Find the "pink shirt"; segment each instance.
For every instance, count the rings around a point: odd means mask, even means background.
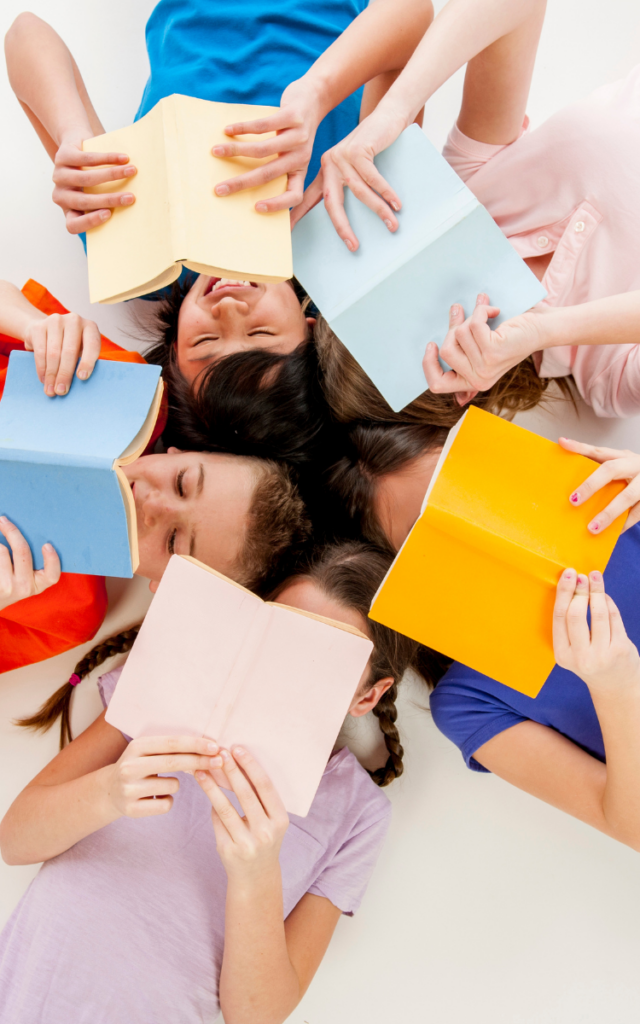
[[[491,214],[522,258],[555,252],[542,282],[548,293],[545,303],[555,306],[574,305],[640,288],[640,65],[627,78],[599,89],[582,101],[560,111],[533,132],[526,132],[527,122],[520,138],[508,146],[488,145],[469,139],[454,126],[444,148],[444,156]],[[640,413],[640,346],[636,345],[564,346],[543,351],[538,369],[541,376],[561,376],[572,374],[581,395],[599,416],[628,416]]]
[[[226,873],[216,851],[210,803],[192,776],[180,774],[180,789],[169,814],[141,819],[122,817],[43,865],[0,936],[0,1019],[3,1024],[209,1024],[219,1016],[218,983],[223,954]],[[292,817],[280,853],[285,918],[307,891],[327,898],[346,914],[352,914],[360,903],[387,830],[391,808],[387,799],[346,747],[330,759],[309,813],[305,818]],[[121,669],[102,676],[100,683],[105,705],[110,700]]]

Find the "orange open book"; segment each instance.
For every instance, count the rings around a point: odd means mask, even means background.
[[[568,497],[597,467],[593,461],[562,449],[559,445],[472,406],[449,435],[423,503],[422,512],[373,600],[370,617],[531,697],[536,697],[555,663],[552,641],[552,615],[556,586],[563,569],[570,566],[581,572],[604,570],[624,524],[624,515],[598,537],[588,531],[587,524],[625,485],[610,483],[582,506],[572,507]]]

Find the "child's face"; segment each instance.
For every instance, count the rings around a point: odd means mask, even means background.
[[[230,354],[258,348],[281,354],[288,354],[307,338],[310,325],[315,322],[313,318],[305,318],[292,287],[286,282],[275,284],[253,284],[208,277],[201,274],[183,300],[178,319],[177,346],[177,362],[182,375],[191,383],[208,364]]]
[[[309,579],[302,578],[294,581],[278,595],[276,602],[316,614],[355,627],[368,637],[369,633],[367,620],[356,610],[346,607],[328,595]],[[369,687],[370,671],[368,663],[349,707],[349,714],[358,718],[371,710],[394,681],[390,678],[377,681],[373,687]]]
[[[423,500],[437,463],[441,448],[413,459],[402,467],[379,478],[376,485],[374,500],[374,509],[378,523],[394,550],[399,550],[419,516]]]
[[[223,454],[183,452],[171,447],[166,454],[143,456],[130,465],[122,467],[132,489],[136,507],[140,563],[136,573],[158,583],[172,554],[190,554],[207,565],[231,577],[244,543],[245,525],[257,481],[254,467],[250,461],[241,457]]]

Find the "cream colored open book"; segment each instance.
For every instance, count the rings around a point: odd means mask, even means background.
[[[213,146],[230,140],[223,132],[226,125],[272,114],[279,108],[241,104],[218,103],[175,94],[161,100],[149,113],[132,125],[83,142],[85,152],[124,152],[137,169],[135,177],[85,190],[96,193],[128,190],[137,197],[133,206],[116,208],[108,221],[86,233],[91,302],[113,303],[148,293],[176,281],[184,266],[198,273],[239,280],[270,283],[288,280],[293,276],[289,210],[260,215],[254,208],[258,200],[281,194],[286,188],[286,175],[270,183],[222,198],[215,195],[214,188],[218,183],[268,161],[243,158],[218,158],[210,153]]]
[[[207,735],[228,749],[234,743],[242,744],[265,768],[290,813],[306,816],[372,649],[372,642],[355,628],[277,603],[269,603],[189,556],[172,556],[125,666],[106,714],[107,721],[128,736]],[[227,784],[225,776],[217,772],[214,776],[221,785]]]

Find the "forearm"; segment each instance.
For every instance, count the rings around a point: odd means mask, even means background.
[[[603,813],[611,833],[615,838],[640,852],[640,678],[615,692],[607,693],[591,692],[603,736],[606,758],[606,782],[602,799]]]
[[[540,314],[540,343],[538,347],[542,349],[570,345],[640,344],[640,291],[632,291],[570,307],[553,307]]]
[[[17,797],[0,824],[0,848],[3,860],[10,865],[37,863],[48,860],[67,850],[82,839],[115,820],[120,814],[108,800],[108,773],[111,765],[76,779],[57,785],[31,784]]]
[[[27,329],[35,320],[46,319],[46,315],[34,307],[14,285],[6,281],[0,281],[0,333],[24,341]]]
[[[432,0],[374,0],[315,62],[302,79],[319,98],[321,118],[362,85],[379,76],[402,69],[407,63],[433,18]]]
[[[428,30],[401,74],[377,107],[380,115],[393,121],[403,128],[411,124],[428,99],[462,66],[499,39],[516,30],[540,9],[541,0],[519,0],[518,4],[510,0],[449,0]]]
[[[18,17],[9,30],[5,39],[5,52],[10,83],[18,99],[44,129],[57,148],[65,140],[78,141],[100,133],[101,127],[91,108],[87,110],[88,97],[83,97],[84,87],[73,58],[65,43],[48,24],[32,14],[23,14]]]
[[[229,878],[226,903],[224,954],[220,979],[220,1006],[227,1024],[281,1024],[295,1008],[302,995],[299,979],[291,963],[287,949],[283,916],[282,886],[280,869],[277,862],[272,871],[263,874],[253,882],[242,882]]]

